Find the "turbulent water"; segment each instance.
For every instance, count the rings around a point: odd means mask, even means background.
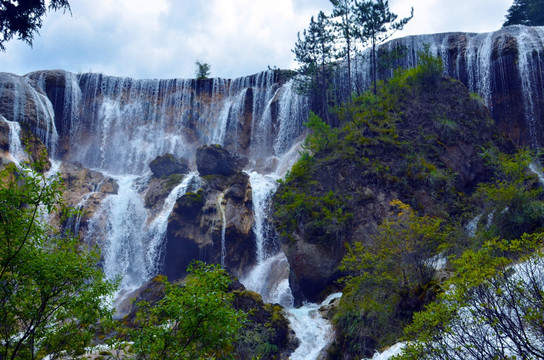
[[[22,76],[0,73],[0,119],[9,129],[8,147],[13,160],[23,159],[20,137],[21,123],[31,129],[47,146],[52,157],[79,162],[85,167],[97,170],[114,178],[119,186],[118,192],[107,197],[89,223],[86,236],[103,246],[103,267],[109,277],[121,276],[124,290],[136,288],[157,273],[169,215],[177,199],[188,191],[195,191],[200,186],[198,173],[193,172],[168,195],[162,208],[153,212],[145,208],[142,193],[150,178],[148,164],[157,156],[170,153],[193,161],[196,148],[203,144],[221,144],[230,151],[247,157],[250,163],[245,170],[249,175],[252,188],[258,265],[241,279],[246,286],[261,293],[265,300],[292,307],[293,299],[289,286],[289,263],[279,247],[273,230],[268,222],[270,199],[276,188],[276,180],[282,177],[298,156],[298,147],[308,112],[308,99],[295,93],[293,83],[282,78],[278,72],[270,71],[236,79],[211,79],[199,81],[189,79],[147,80],[113,77],[95,73],[77,74],[61,71],[44,71]],[[444,60],[446,74],[463,81],[471,91],[480,94],[495,116],[510,106],[501,102],[505,94],[516,93],[523,107],[529,143],[538,146],[544,133],[544,29],[514,26],[493,33],[479,34],[453,33],[405,37],[383,45],[380,51],[403,48],[403,55],[391,65],[410,66],[417,64],[417,53],[428,45],[430,50]],[[308,338],[292,358],[309,358],[299,354],[318,352],[327,341],[327,328],[315,314],[317,305],[309,304],[302,309],[292,311],[290,317],[300,338]],[[353,63],[351,88],[361,90],[370,84],[368,53],[364,53]],[[346,73],[337,76],[338,89],[346,89]],[[319,334],[305,334],[311,329],[322,329]],[[392,74],[379,70],[382,78]],[[314,338],[322,339],[310,346]]]

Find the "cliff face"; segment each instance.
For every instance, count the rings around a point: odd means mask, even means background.
[[[478,34],[474,33],[446,33],[427,35],[409,36],[393,40],[379,47],[379,56],[383,65],[380,69],[380,75],[382,79],[390,77],[393,69],[399,66],[406,68],[413,67],[418,64],[418,53],[428,46],[432,53],[442,59],[445,65],[445,75],[460,80],[470,91],[480,95],[490,110],[499,130],[518,146],[543,146],[544,131],[544,27],[509,26],[494,32]],[[369,65],[365,59],[369,57],[364,52],[362,58],[357,60],[354,81],[357,88],[366,88],[371,80]],[[340,89],[345,79],[340,78],[339,83]]]
[[[477,183],[488,178],[489,172],[479,154],[482,146],[497,144],[496,131],[489,112],[480,99],[471,95],[463,84],[455,80],[443,78],[431,87],[406,74],[402,80],[394,80],[395,85],[384,85],[375,100],[368,101],[370,94],[357,98],[351,107],[342,111],[344,122],[338,130],[330,130],[327,146],[315,132],[309,143],[315,156],[303,156],[279,188],[274,200],[277,228],[282,240],[282,246],[291,266],[291,286],[297,299],[319,300],[322,292],[340,276],[338,266],[346,250],[346,244],[357,242],[368,243],[379,225],[392,214],[391,200],[399,199],[424,214],[439,217],[447,215],[460,216],[462,212],[460,197],[473,191]]]

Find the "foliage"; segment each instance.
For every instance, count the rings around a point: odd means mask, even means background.
[[[442,59],[438,57],[433,56],[431,52],[428,44],[425,44],[423,51],[418,52],[418,71],[417,75],[421,81],[424,86],[436,86],[443,75],[444,71],[444,67]]]
[[[413,7],[410,16],[397,21],[396,20],[398,16],[390,11],[387,0],[356,0],[353,9],[356,28],[356,35],[362,44],[368,44],[372,46],[371,53],[372,75],[374,86],[374,95],[377,91],[377,59],[376,46],[390,38],[395,31],[404,29],[403,28],[413,16]]]
[[[508,10],[506,17],[506,20],[503,26],[517,25],[518,24],[530,26],[544,26],[544,0],[514,0],[513,4]]]
[[[1,34],[0,43],[0,50],[5,52],[5,43],[14,38],[21,40],[32,46],[34,35],[41,27],[43,22],[42,18],[47,11],[56,10],[70,11],[70,7],[67,0],[53,0],[49,1],[41,0],[22,0],[18,1],[2,0],[0,3],[0,30]]]
[[[196,60],[195,63],[195,73],[196,79],[201,80],[209,78],[211,71],[211,67],[212,66],[207,63],[201,62],[200,60]]]
[[[484,149],[482,155],[487,163],[495,172],[495,177],[491,183],[480,183],[474,196],[477,203],[482,204],[486,222],[480,226],[486,234],[483,238],[498,236],[508,239],[518,238],[524,233],[530,233],[544,226],[544,204],[541,199],[542,189],[539,185],[537,177],[530,169],[536,156],[530,151],[522,149],[512,155],[503,153],[494,148]]]
[[[330,149],[335,147],[338,141],[336,129],[332,129],[330,125],[326,124],[319,116],[312,112],[310,112],[309,118],[306,126],[312,131],[306,138],[304,143],[304,147],[314,153],[320,151],[326,151]]]
[[[240,311],[235,310],[232,305],[233,294],[226,291],[231,280],[227,272],[216,265],[207,265],[196,261],[187,268],[188,276],[183,286],[173,285],[164,279],[165,291],[165,296],[153,306],[147,302],[139,302],[140,309],[137,314],[136,329],[132,331],[133,349],[138,359],[188,359],[211,358],[227,358],[232,351],[232,345],[245,321],[245,315]]]
[[[59,355],[70,356],[81,353],[89,345],[97,330],[100,320],[111,318],[113,310],[107,299],[115,289],[115,283],[106,280],[103,273],[98,267],[99,255],[96,250],[85,247],[78,238],[48,225],[46,221],[57,216],[69,216],[70,209],[65,208],[61,196],[62,183],[58,174],[49,178],[35,170],[43,167],[44,156],[35,165],[25,164],[18,168],[11,164],[1,171],[0,202],[0,293],[0,359],[40,359],[47,355],[56,359]]]
[[[395,199],[391,204],[396,210],[391,220],[385,220],[379,227],[378,232],[366,245],[358,242],[348,248],[347,253],[341,262],[340,269],[347,274],[342,280],[346,285],[338,311],[334,318],[335,325],[341,332],[343,348],[353,354],[370,356],[378,346],[390,345],[401,332],[402,327],[410,320],[413,312],[421,310],[423,305],[433,298],[435,291],[432,281],[434,273],[433,257],[451,234],[451,228],[445,225],[441,219],[418,215],[407,205]]]
[[[283,192],[279,200],[280,206],[278,206],[274,215],[279,225],[278,228],[281,236],[294,241],[292,234],[296,232],[301,233],[308,241],[324,245],[331,245],[337,243],[342,244],[353,218],[353,214],[346,210],[343,197],[336,195],[331,191],[321,196],[313,196],[303,192],[288,190]]]
[[[467,250],[462,257],[454,262],[457,269],[456,275],[451,277],[446,285],[448,291],[440,295],[438,301],[429,305],[425,311],[415,315],[413,324],[407,327],[406,333],[410,339],[414,339],[396,359],[515,359],[542,358],[544,341],[542,330],[542,319],[544,315],[542,296],[543,292],[544,260],[542,252],[533,252],[542,245],[543,236],[539,232],[531,235],[524,234],[519,240],[509,241],[495,239],[488,241],[479,251]],[[518,258],[518,263],[512,266],[512,258]]]

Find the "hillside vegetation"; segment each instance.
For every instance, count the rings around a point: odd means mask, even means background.
[[[347,359],[371,356],[375,350],[392,344],[403,336],[403,328],[411,323],[414,313],[421,311],[447,288],[443,281],[462,268],[461,262],[444,267],[439,264],[460,256],[466,251],[476,251],[491,241],[511,241],[539,230],[544,220],[542,197],[537,175],[529,169],[537,155],[525,150],[516,151],[511,144],[493,130],[493,121],[481,99],[468,91],[460,82],[442,76],[442,62],[426,52],[420,54],[420,67],[397,71],[393,79],[378,84],[377,93],[367,92],[353,98],[351,102],[333,110],[341,125],[333,129],[313,113],[307,124],[310,132],[300,159],[280,184],[274,200],[276,226],[292,269],[291,285],[296,297],[319,300],[333,287],[342,287],[344,294],[333,320],[337,333],[336,341],[329,351],[331,358]],[[420,327],[409,334],[416,337],[425,326],[420,323]],[[514,251],[499,254],[514,259]]]

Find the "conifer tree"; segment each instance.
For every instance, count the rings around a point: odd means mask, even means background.
[[[382,43],[387,40],[398,30],[402,30],[405,25],[413,18],[413,7],[410,16],[397,21],[398,16],[389,10],[389,5],[387,0],[364,0],[362,1],[356,0],[352,10],[353,11],[356,28],[356,36],[363,45],[371,45],[372,80],[374,84],[374,93],[377,93],[377,62],[376,45]]]
[[[312,94],[316,112],[328,119],[327,92],[329,85],[329,72],[334,56],[334,43],[335,39],[334,34],[331,30],[327,16],[321,10],[316,21],[312,15],[308,29],[303,31],[302,35],[298,33],[298,39],[293,50],[295,58],[300,65],[299,73],[312,78],[309,83],[303,82],[304,91]]]
[[[354,0],[330,0],[334,7],[331,17],[337,20],[334,24],[335,29],[337,30],[340,36],[339,36],[343,41],[342,51],[337,54],[339,58],[345,57],[347,61],[347,67],[348,87],[347,91],[349,96],[351,93],[351,87],[352,83],[351,76],[351,56],[355,48],[354,39],[355,41],[355,32],[352,8],[354,4]]]
[[[39,0],[28,1],[30,0],[19,1],[1,0],[0,5],[0,51],[5,51],[5,43],[14,37],[25,42],[29,45],[32,45],[34,35],[41,27],[43,22],[42,18],[47,11],[56,10],[70,11],[70,7],[67,0],[53,0],[49,1]]]

